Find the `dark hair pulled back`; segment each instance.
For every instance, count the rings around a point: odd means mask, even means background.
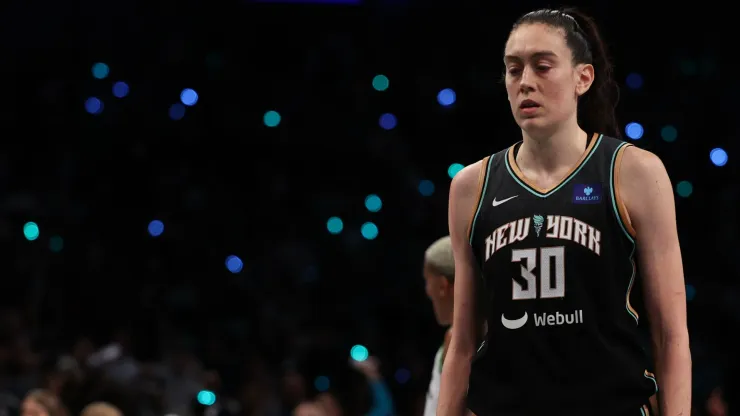
[[[586,131],[602,133],[612,137],[620,137],[620,130],[617,124],[615,110],[619,97],[618,85],[613,81],[613,68],[609,58],[607,48],[602,39],[598,28],[593,19],[575,9],[570,8],[561,10],[543,9],[534,11],[520,17],[513,26],[512,31],[521,25],[539,23],[562,29],[565,33],[565,40],[573,55],[573,64],[591,64],[594,68],[594,81],[591,87],[580,99],[578,107],[578,119],[581,126]]]

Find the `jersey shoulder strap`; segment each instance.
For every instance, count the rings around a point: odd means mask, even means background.
[[[609,163],[604,165],[608,170],[610,199],[613,211],[617,221],[624,235],[633,243],[636,233],[631,223],[627,210],[620,193],[620,172],[622,164],[622,159],[627,148],[633,146],[632,144],[612,137],[604,136],[602,152]]]
[[[441,374],[442,373],[445,354],[445,348],[444,344],[439,347],[435,359],[436,363],[435,368],[437,372]]]
[[[602,139],[600,146],[602,152],[606,154],[611,155],[620,148],[626,146],[631,146],[631,144],[626,142],[619,139],[604,135],[601,135]]]

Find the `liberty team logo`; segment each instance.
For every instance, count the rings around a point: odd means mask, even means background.
[[[541,229],[542,229],[544,222],[544,217],[541,215],[534,215],[533,218],[533,226],[536,233],[537,237],[539,237]]]
[[[574,185],[573,192],[573,204],[596,204],[601,202],[602,198],[602,187],[600,183],[595,183],[593,184],[578,184]]]

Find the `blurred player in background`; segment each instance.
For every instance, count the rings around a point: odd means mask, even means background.
[[[429,246],[425,253],[423,271],[426,293],[431,301],[437,322],[444,327],[452,324],[454,289],[454,259],[452,249],[451,240],[448,235],[439,239]],[[444,342],[439,348],[435,356],[431,379],[427,393],[424,411],[424,416],[435,416],[436,412],[444,357],[451,337],[451,327],[445,333]]]

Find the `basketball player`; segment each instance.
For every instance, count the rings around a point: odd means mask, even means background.
[[[440,326],[448,326],[452,324],[454,290],[454,260],[450,237],[446,236],[439,239],[429,246],[425,252],[424,259],[423,274],[425,282],[425,291],[431,301],[436,319]],[[436,353],[430,382],[426,397],[424,416],[432,416],[436,415],[442,368],[444,357],[450,341],[451,333],[449,327],[445,334],[444,341]]]
[[[478,416],[496,415],[643,416],[649,414],[648,402],[660,383],[659,406],[663,416],[689,415],[691,404],[691,362],[686,317],[685,290],[671,182],[661,161],[654,155],[613,138],[619,134],[614,112],[616,90],[604,45],[592,20],[574,11],[540,10],[522,16],[514,25],[504,48],[505,84],[514,119],[520,127],[523,141],[463,169],[453,180],[450,191],[449,223],[455,260],[455,298],[451,343],[445,359],[438,410],[438,415],[462,415],[466,406]],[[642,285],[654,348],[656,376],[646,370],[649,363],[636,331],[640,317],[630,301],[632,289]],[[487,293],[487,350],[476,355],[474,294],[480,289]],[[484,287],[476,287],[480,271]]]

